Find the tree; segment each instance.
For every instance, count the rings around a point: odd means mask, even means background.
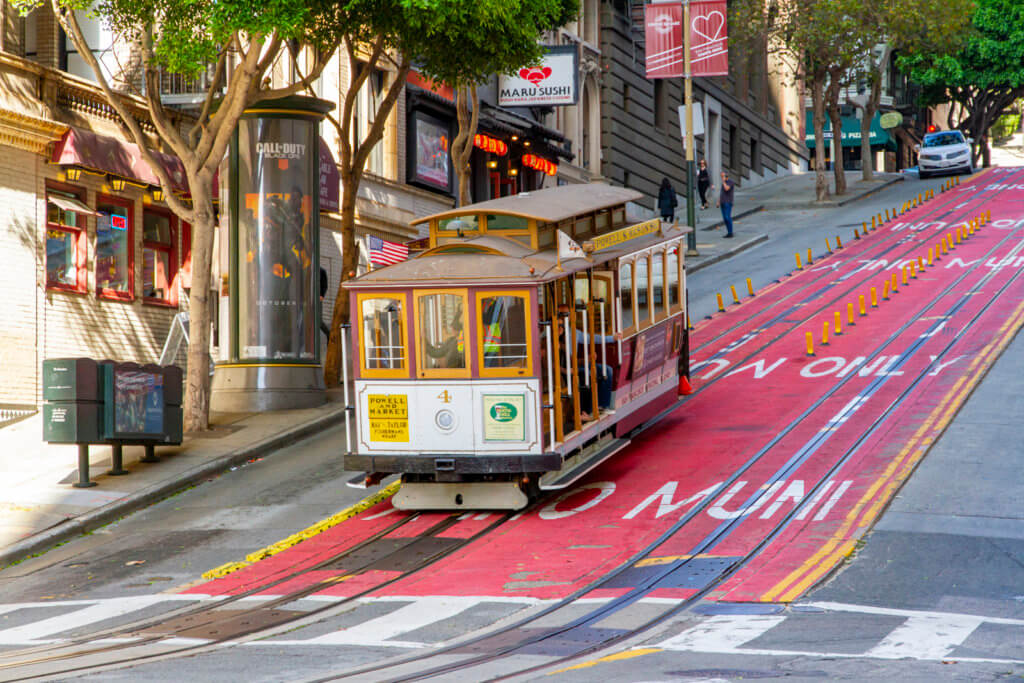
[[[342,186],[341,215],[342,247],[342,276],[335,299],[330,335],[324,361],[325,382],[329,386],[337,385],[341,363],[341,326],[349,318],[349,300],[341,284],[356,273],[355,211],[357,193],[370,151],[383,137],[386,119],[395,105],[411,65],[433,81],[461,87],[459,111],[460,133],[450,150],[457,171],[465,167],[470,152],[478,111],[474,85],[495,72],[506,71],[539,59],[543,49],[537,42],[542,33],[568,22],[578,9],[577,0],[421,0],[415,3],[404,0],[376,0],[376,11],[365,13],[363,23],[345,22],[349,29],[341,38],[349,59],[349,83],[338,117],[332,119],[341,140],[339,163]],[[353,140],[352,129],[355,99],[369,73],[383,64],[393,70],[391,83],[374,116],[374,122],[362,140]],[[468,193],[468,184],[460,176],[460,186]],[[360,0],[352,0],[349,5],[358,5]],[[474,100],[471,108],[466,97]],[[463,111],[467,120],[463,126]]]
[[[1024,4],[1016,0],[977,0],[977,6],[971,17],[971,27],[962,48],[953,54],[935,50],[927,50],[902,57],[899,61],[900,67],[908,70],[913,81],[922,86],[921,104],[926,106],[949,102],[959,105],[961,119],[957,122],[954,118],[958,113],[951,107],[948,122],[949,128],[958,128],[973,140],[972,161],[988,166],[990,162],[987,134],[990,127],[1000,115],[1011,109],[1014,101],[1024,95]]]
[[[892,0],[885,3],[864,3],[860,9],[857,29],[865,34],[864,44],[875,47],[863,55],[859,71],[866,84],[865,95],[847,99],[847,103],[862,110],[861,137],[862,180],[869,181],[873,178],[873,159],[871,154],[870,125],[880,105],[882,85],[894,52],[912,54],[926,50],[940,54],[947,54],[961,47],[965,35],[964,30],[974,9],[974,0]]]
[[[209,370],[211,268],[215,222],[212,181],[243,111],[257,101],[300,93],[320,73],[335,44],[332,7],[302,0],[278,0],[272,3],[243,0],[226,3],[171,0],[98,0],[41,0],[48,4],[94,75],[107,101],[117,112],[128,134],[160,182],[170,210],[193,227],[193,281],[189,299],[190,327],[185,402],[185,428],[191,432],[208,429],[210,387]],[[183,164],[191,198],[176,197],[168,172],[152,156],[149,140],[127,106],[128,95],[109,82],[83,35],[76,14],[91,10],[131,45],[138,59],[145,85],[143,97],[158,138]],[[182,117],[167,110],[160,98],[160,71],[195,77],[213,64],[215,72],[198,115],[180,124]],[[306,46],[313,52],[313,67],[305,79],[275,87],[269,77],[281,50],[287,44]],[[16,0],[23,13],[41,4],[40,0]]]
[[[849,78],[851,68],[865,51],[862,40],[854,29],[858,10],[863,0],[780,0],[774,3],[763,0],[733,0],[729,5],[730,17],[729,21],[735,45],[746,46],[748,50],[766,45],[768,52],[779,57],[783,65],[811,90],[815,144],[816,199],[823,202],[828,196],[828,181],[825,170],[824,147],[824,121],[827,109],[838,113],[838,99]],[[836,188],[838,195],[845,191],[845,178],[839,160],[834,160]],[[841,127],[836,125],[837,117],[833,115],[833,135],[841,136]]]

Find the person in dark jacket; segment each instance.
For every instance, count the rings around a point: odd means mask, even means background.
[[[678,204],[676,194],[668,178],[664,177],[660,187],[658,199],[658,207],[662,220],[666,222],[673,222],[676,208]]]
[[[719,203],[727,233],[723,236],[726,238],[733,238],[733,230],[732,211],[734,195],[734,184],[724,171],[720,174],[722,183],[720,193]]]
[[[706,161],[702,158],[699,163],[699,168],[697,182],[702,208],[706,210],[709,206],[707,198],[707,192],[711,186],[709,174]]]

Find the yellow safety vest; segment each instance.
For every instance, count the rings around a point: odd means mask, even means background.
[[[499,323],[490,323],[484,342],[484,353],[498,353],[500,349],[501,332]]]

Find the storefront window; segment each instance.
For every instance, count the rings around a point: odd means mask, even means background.
[[[174,278],[176,266],[173,221],[170,215],[145,208],[143,216],[144,222],[143,249],[143,294],[144,298],[170,303],[173,293],[171,288]]]
[[[468,368],[466,357],[467,338],[466,334],[465,295],[450,293],[417,294],[417,347],[419,351],[419,370],[422,375],[431,374],[439,376],[468,376]]]
[[[385,374],[375,371],[406,370],[405,309],[403,299],[391,297],[373,297],[360,300],[362,363],[363,373],[371,376]]]
[[[85,216],[76,209],[75,203],[80,203],[75,194],[50,190],[47,194],[46,271],[47,287],[84,290],[84,238]]]
[[[132,264],[131,251],[133,226],[131,205],[107,199],[97,203],[96,256],[96,276],[97,292],[102,296],[121,298],[132,298]]]
[[[486,369],[502,369],[525,370],[529,367],[527,318],[526,311],[527,295],[490,295],[478,294],[479,328],[478,342],[483,361],[481,374],[499,374],[488,373]]]
[[[315,315],[319,275],[318,265],[313,262],[315,239],[313,232],[314,192],[318,191],[314,171],[319,148],[316,123],[301,119],[253,118],[240,121],[238,129],[239,169],[238,263],[241,286],[238,305],[239,355],[240,359],[312,362],[316,357],[318,328]]]
[[[452,187],[449,157],[449,144],[450,136],[448,123],[421,111],[414,111],[410,118],[411,147],[410,164],[410,179],[445,192],[450,192]]]

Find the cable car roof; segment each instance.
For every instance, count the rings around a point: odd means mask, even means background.
[[[656,233],[643,235],[591,253],[588,258],[562,259],[560,263],[555,249],[534,250],[508,238],[486,235],[436,247],[408,260],[375,270],[345,282],[343,287],[351,289],[394,287],[439,286],[466,286],[542,283],[563,277],[570,273],[588,269],[609,261],[686,235],[690,228],[669,226]]]
[[[500,214],[517,216],[544,222],[557,222],[582,214],[640,199],[645,195],[633,189],[617,187],[602,183],[588,183],[559,186],[475,203],[417,219],[411,223],[415,225],[433,220],[472,214]]]

